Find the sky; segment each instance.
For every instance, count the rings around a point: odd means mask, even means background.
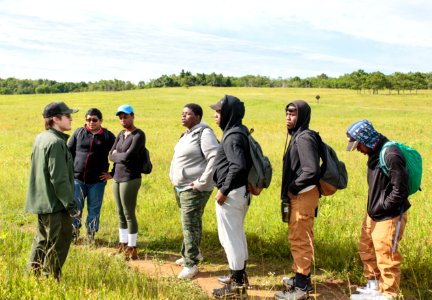
[[[308,0],[297,1],[287,0],[159,0],[155,1],[135,0],[73,0],[0,0],[0,78],[37,79],[41,78],[65,82],[94,81],[116,79],[133,82],[148,81],[164,75],[178,74],[183,70],[198,73],[215,73],[227,76],[262,75],[272,78],[309,77],[324,73],[334,78],[360,69],[370,72],[380,71],[387,75],[396,72],[432,72],[432,0]]]

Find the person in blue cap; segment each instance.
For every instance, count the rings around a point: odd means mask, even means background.
[[[368,280],[366,287],[356,289],[360,294],[352,294],[350,299],[396,299],[400,292],[400,268],[402,257],[397,248],[392,247],[396,238],[397,245],[401,240],[407,221],[407,211],[411,206],[408,200],[408,172],[406,166],[406,161],[400,149],[394,145],[387,148],[385,155],[385,161],[389,170],[386,176],[379,164],[380,151],[388,140],[385,136],[377,132],[369,120],[361,120],[350,125],[347,131],[348,142],[347,151],[356,150],[368,156],[367,167],[368,196],[367,213],[363,221],[359,246],[359,254],[363,264],[364,275]],[[400,226],[397,225],[400,220]]]
[[[134,126],[134,110],[130,105],[124,104],[117,109],[116,116],[118,116],[120,123],[124,129],[117,136],[109,155],[110,160],[114,162],[113,189],[114,197],[117,205],[119,218],[119,251],[124,253],[126,259],[138,259],[136,246],[138,231],[138,225],[136,215],[136,208],[138,192],[141,185],[141,181],[142,159],[146,140],[144,132]]]

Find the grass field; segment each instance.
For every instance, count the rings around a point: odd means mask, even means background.
[[[376,129],[388,137],[411,145],[421,153],[423,158],[423,191],[412,196],[406,231],[400,247],[403,256],[401,288],[405,296],[432,300],[432,222],[431,179],[432,135],[431,131],[432,91],[420,91],[415,95],[380,95],[358,94],[354,91],[318,89],[196,88],[172,88],[122,92],[0,96],[0,188],[0,299],[129,299],[133,298],[152,299],[199,299],[207,296],[190,283],[171,278],[156,281],[128,268],[121,259],[106,256],[82,247],[72,247],[67,261],[63,268],[64,277],[60,284],[49,280],[38,280],[25,274],[25,270],[37,217],[24,212],[30,162],[31,146],[36,135],[43,130],[42,109],[50,101],[61,100],[81,110],[73,116],[73,130],[84,124],[84,115],[89,107],[99,107],[104,114],[104,125],[116,135],[121,129],[115,114],[116,108],[123,103],[131,104],[136,112],[136,125],[145,131],[154,167],[152,174],[144,178],[139,195],[137,212],[139,225],[138,247],[141,251],[158,255],[175,254],[180,250],[182,236],[180,218],[168,176],[168,172],[174,146],[184,129],[180,123],[181,112],[184,104],[191,102],[199,103],[204,109],[204,120],[210,124],[220,139],[221,131],[215,126],[209,106],[226,94],[235,95],[245,102],[246,112],[244,124],[255,129],[254,135],[272,162],[274,170],[272,186],[253,200],[245,221],[250,255],[250,272],[256,276],[273,276],[279,282],[280,275],[290,273],[291,260],[287,238],[287,225],[281,222],[280,207],[281,165],[286,136],[284,109],[287,103],[296,99],[306,99],[312,107],[311,128],[320,132],[323,139],[337,151],[339,158],[346,163],[349,174],[349,187],[330,197],[321,198],[315,229],[316,244],[314,273],[316,280],[338,279],[350,284],[363,282],[361,266],[357,251],[361,223],[365,213],[367,197],[366,170],[366,157],[357,152],[346,153],[346,129],[352,122],[366,118],[372,121]],[[225,265],[224,253],[218,241],[214,201],[209,201],[205,211],[202,250],[207,260]],[[99,233],[96,237],[99,243],[110,248],[117,244],[118,222],[110,182],[106,189]],[[317,94],[321,96],[320,103],[314,102]]]

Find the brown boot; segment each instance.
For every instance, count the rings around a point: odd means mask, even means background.
[[[127,243],[119,243],[117,247],[117,253],[120,254],[126,251],[127,245]]]
[[[124,253],[126,261],[127,260],[131,259],[133,260],[137,260],[138,258],[137,250],[136,247],[127,246]]]

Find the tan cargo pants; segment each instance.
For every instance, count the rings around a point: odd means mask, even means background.
[[[314,257],[314,237],[313,228],[315,216],[315,211],[317,207],[319,198],[319,192],[317,187],[315,187],[311,190],[297,195],[295,199],[290,199],[290,213],[288,233],[288,237],[291,249],[291,254],[293,258],[293,272],[308,275],[311,273],[311,268]]]
[[[397,227],[399,216],[393,218],[388,220],[377,222],[373,221],[367,214],[363,222],[359,246],[359,254],[363,264],[364,274],[367,279],[374,279],[379,280],[379,291],[393,297],[397,296],[399,292],[400,276],[400,266],[402,262],[402,257],[397,246],[395,253],[392,253],[392,249]],[[402,237],[407,221],[407,213],[405,212],[402,217],[400,229],[398,237],[398,245]]]

